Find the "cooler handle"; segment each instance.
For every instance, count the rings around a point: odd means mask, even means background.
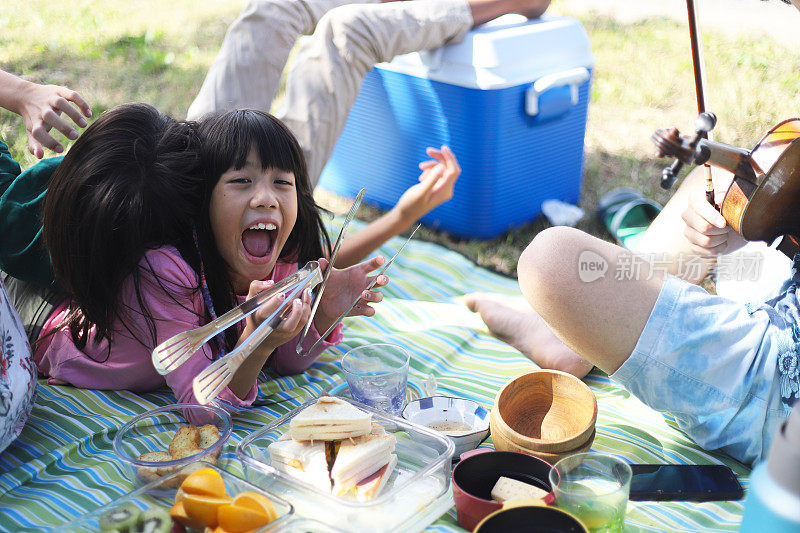
[[[577,105],[579,98],[578,90],[580,85],[589,80],[590,76],[589,70],[584,67],[576,68],[544,76],[535,81],[526,91],[525,100],[525,110],[528,115],[533,116],[537,116],[540,111],[539,99],[541,95],[550,90],[558,87],[569,86],[571,105]]]

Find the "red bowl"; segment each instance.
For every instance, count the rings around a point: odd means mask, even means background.
[[[459,525],[463,528],[472,531],[485,516],[502,508],[502,504],[491,499],[491,491],[500,477],[507,477],[536,486],[549,492],[543,500],[545,504],[550,505],[554,503],[554,496],[549,479],[549,473],[552,467],[548,462],[530,455],[514,452],[494,451],[485,447],[463,453],[461,460],[452,470],[453,491]]]

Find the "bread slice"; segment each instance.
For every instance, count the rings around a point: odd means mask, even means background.
[[[201,447],[199,446],[200,440],[200,433],[197,427],[192,425],[184,425],[175,433],[169,446],[169,454],[175,459],[183,458],[201,452]]]
[[[391,453],[389,463],[371,475],[357,483],[355,488],[357,501],[365,502],[375,498],[382,490],[391,476],[397,463],[397,456]]]
[[[503,503],[511,499],[528,498],[533,498],[537,499],[546,497],[548,492],[533,485],[507,477],[500,477],[492,489],[491,494],[492,499],[498,502]]]
[[[268,446],[272,466],[285,473],[297,479],[327,492],[331,491],[331,483],[326,456],[326,443],[321,441],[313,443],[309,442],[302,442],[290,439],[275,441]]]
[[[217,427],[212,424],[207,424],[198,428],[199,436],[199,441],[198,446],[203,449],[205,449],[214,444],[219,440],[221,436]]]
[[[373,474],[389,463],[396,444],[396,436],[384,433],[343,441],[335,459],[331,472],[331,478],[334,484],[333,493],[338,495],[347,493],[355,487],[357,483]]]
[[[146,483],[153,481],[171,472],[174,468],[140,467],[136,467],[135,469],[139,479]],[[146,452],[138,456],[137,459],[150,462],[164,462],[173,460],[173,457],[169,453],[162,451]]]
[[[290,432],[293,439],[303,441],[327,441],[340,440],[362,436],[368,434],[371,430],[371,415],[340,399],[329,396],[323,396],[315,403],[294,416],[290,423]]]

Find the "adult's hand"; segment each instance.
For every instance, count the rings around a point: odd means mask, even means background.
[[[50,134],[51,130],[55,129],[71,140],[77,139],[78,131],[62,115],[66,115],[75,125],[82,128],[87,126],[87,118],[91,117],[92,113],[88,104],[77,92],[62,86],[50,85],[42,85],[31,83],[20,96],[20,102],[17,111],[23,118],[28,136],[28,143],[29,151],[36,157],[41,159],[44,155],[44,147],[60,154],[64,151],[64,146]]]
[[[690,192],[687,209],[683,212],[682,219],[685,225],[683,232],[690,244],[692,252],[704,257],[714,256],[731,252],[743,246],[746,242],[727,222],[720,212],[706,200],[705,191],[698,187]],[[718,190],[715,197],[721,197]]]
[[[54,128],[72,141],[78,138],[78,132],[62,115],[66,115],[76,127],[86,127],[87,119],[93,115],[88,104],[77,92],[62,86],[37,84],[20,78],[7,72],[0,70],[0,106],[20,115],[23,119],[28,137],[29,152],[39,159],[43,157],[45,148],[61,154],[65,147],[49,133]]]

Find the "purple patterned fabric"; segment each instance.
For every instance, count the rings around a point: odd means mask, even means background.
[[[34,403],[37,384],[37,371],[32,359],[30,346],[18,315],[11,303],[1,278],[0,281],[0,453],[20,434]]]

